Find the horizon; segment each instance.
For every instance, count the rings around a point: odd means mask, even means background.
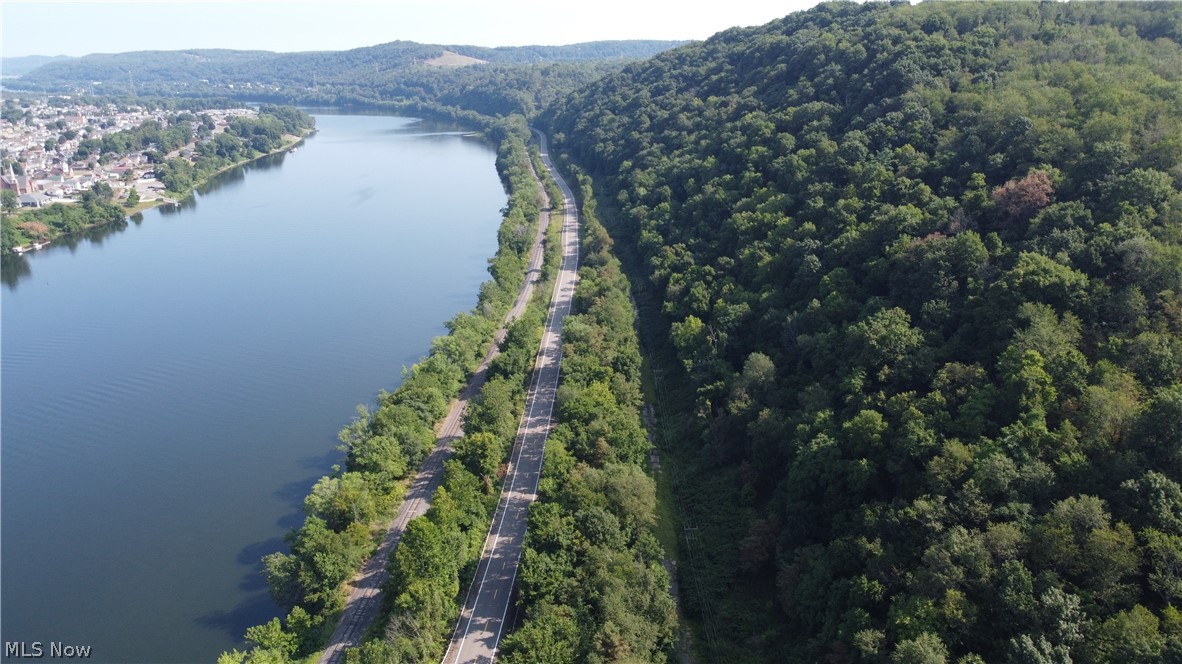
[[[305,0],[247,0],[243,2],[176,0],[170,2],[89,0],[7,0],[1,5],[3,57],[75,57],[143,51],[227,50],[291,53],[315,51],[344,51],[401,41],[444,46],[510,47],[571,45],[590,42],[640,40],[697,41],[733,27],[759,25],[820,3],[816,0],[741,0],[690,13],[670,13],[665,6],[619,0],[605,0],[591,13],[569,5],[552,6],[533,0],[511,0],[492,6],[472,0],[456,0],[443,6],[422,0],[351,0],[333,3]]]
[[[137,51],[95,52],[77,56],[61,54],[35,53],[24,55],[9,55],[5,53],[1,57],[8,59],[31,58],[81,58],[98,55],[113,55],[140,52],[180,52],[203,51],[257,52],[280,54],[321,53],[331,53],[371,48],[399,42],[407,42],[430,46],[457,47],[470,47],[496,49],[544,47],[567,47],[595,43],[660,41],[689,43],[696,40],[658,39],[600,39],[567,43],[544,44],[540,43],[514,45],[484,46],[474,44],[417,42],[413,40],[395,40],[344,49],[314,49],[299,51],[277,51],[262,49],[215,47],[193,47],[169,49],[144,49]]]

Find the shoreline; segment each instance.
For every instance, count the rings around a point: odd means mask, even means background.
[[[302,135],[285,135],[285,138],[291,137],[291,141],[274,150],[228,165],[212,173],[207,177],[198,182],[195,182],[192,188],[187,194],[175,199],[163,197],[142,202],[128,212],[128,216],[156,207],[167,204],[175,204],[192,198],[198,188],[207,184],[214,178],[231,170],[280,153],[288,151],[303,144],[307,138],[315,134],[317,130],[313,129]]]
[[[317,132],[314,128],[301,135],[287,134],[283,145],[275,150],[230,164],[212,173],[207,177],[195,183],[188,193],[175,199],[163,196],[149,200],[143,200],[133,208],[123,208],[125,213],[121,221],[126,222],[133,216],[146,210],[166,205],[176,205],[193,197],[199,187],[203,186],[219,175],[231,170],[280,153],[288,151],[301,145],[311,136]],[[29,246],[23,245],[3,253],[5,259],[23,256],[50,246],[59,239],[66,238],[111,225],[115,222],[89,224],[73,232],[63,233],[49,237],[39,246]],[[20,216],[20,210],[15,215],[6,212],[6,216]],[[122,203],[111,203],[122,208]]]

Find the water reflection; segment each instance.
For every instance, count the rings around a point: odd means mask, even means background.
[[[271,537],[242,547],[235,559],[242,573],[238,585],[243,594],[242,599],[231,609],[217,609],[195,619],[198,625],[222,631],[230,637],[236,639],[242,635],[248,627],[264,623],[276,615],[276,605],[267,586],[263,558],[269,554],[289,551],[290,543],[283,537]],[[333,446],[328,453],[301,458],[300,465],[311,473],[302,479],[286,483],[274,493],[289,510],[277,520],[276,525],[288,533],[302,525],[305,517],[304,500],[313,486],[325,473],[325,469],[341,462],[341,452]]]
[[[244,183],[248,171],[256,170],[263,171],[279,168],[283,163],[288,153],[284,151],[265,156],[215,175],[205,183],[195,189],[196,193],[203,196],[222,189],[231,189]],[[52,251],[63,246],[72,253],[84,242],[100,245],[110,236],[128,228],[128,219],[138,227],[145,219],[143,212],[137,212],[125,220],[85,230],[55,239],[50,247],[43,251]],[[23,279],[30,277],[32,273],[29,255],[5,255],[0,263],[0,279],[11,291]],[[155,208],[161,216],[170,216],[197,209],[198,196],[192,195],[175,204],[163,204]],[[305,141],[300,141],[296,146],[302,146]]]
[[[129,222],[125,219],[107,225],[85,229],[73,234],[55,239],[51,245],[42,251],[47,252],[59,251],[63,248],[74,254],[80,245],[87,244],[102,245],[105,239],[126,229]],[[5,255],[0,263],[3,284],[13,291],[20,281],[31,276],[31,259],[33,255]],[[143,219],[142,215],[138,213],[133,218],[138,217],[137,224]]]
[[[28,257],[24,255],[5,255],[0,263],[0,278],[9,289],[14,289],[18,281],[30,275],[31,271]]]
[[[412,122],[401,118],[324,116],[320,134],[305,147],[219,176],[195,196],[199,210],[144,212],[137,228],[114,240],[115,227],[91,231],[103,248],[15,258],[4,272],[22,290],[3,293],[3,534],[36,533],[36,537],[3,538],[3,599],[2,632],[10,639],[61,638],[93,645],[102,662],[212,662],[222,650],[241,649],[244,630],[282,614],[266,590],[259,558],[285,548],[283,534],[303,520],[302,498],[340,459],[335,437],[358,403],[372,403],[377,390],[397,388],[399,368],[419,358],[455,311],[470,307],[484,279],[506,195],[493,167],[495,151],[456,137],[445,147],[383,132]],[[82,235],[62,245],[86,243]]]
[[[385,135],[396,135],[437,141],[457,136],[479,140],[487,142],[480,134],[458,122],[443,119],[421,118],[408,118],[409,122],[381,131]],[[343,115],[390,116],[390,111],[380,109],[348,108],[301,107],[301,110],[313,115]]]

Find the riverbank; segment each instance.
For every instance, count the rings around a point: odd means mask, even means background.
[[[196,191],[220,175],[239,167],[247,165],[268,157],[290,151],[302,145],[306,139],[315,134],[316,130],[313,128],[301,134],[288,134],[283,136],[283,144],[276,149],[245,159],[229,164],[213,172],[195,183],[190,191],[184,194],[178,192],[162,190],[164,194],[172,195],[147,200],[143,199],[135,207],[130,209],[128,215],[133,214],[158,206],[168,204],[175,204],[191,198]]]
[[[61,239],[124,221],[130,216],[161,205],[176,204],[192,197],[195,191],[225,172],[298,147],[309,137],[316,132],[312,129],[300,135],[285,135],[283,145],[274,150],[232,163],[212,173],[195,184],[189,192],[184,194],[167,191],[157,198],[145,199],[131,209],[115,202],[97,202],[88,208],[84,202],[56,203],[44,208],[29,208],[5,213],[4,245],[0,251],[6,258],[42,249]],[[57,206],[59,214],[66,215],[83,210],[92,221],[71,224],[69,230],[58,230],[44,219]],[[36,233],[36,238],[23,237],[19,243],[14,241],[10,244],[11,231],[27,230]],[[31,223],[40,225],[33,228],[20,228]]]
[[[64,237],[96,229],[126,220],[128,216],[159,205],[176,204],[192,197],[194,192],[227,171],[282,152],[293,150],[316,131],[312,119],[294,109],[276,108],[258,121],[238,119],[228,130],[231,146],[222,145],[220,133],[217,152],[207,150],[208,145],[191,143],[170,153],[155,164],[156,181],[140,181],[131,189],[141,200],[130,209],[112,199],[115,193],[106,181],[96,184],[76,201],[54,203],[46,207],[13,210],[4,214],[0,255],[17,255],[40,249]],[[208,171],[222,159],[231,159],[243,152],[250,152],[248,156]],[[185,148],[194,156],[178,157]],[[264,132],[261,136],[250,132]],[[239,125],[251,122],[244,128]]]
[[[429,354],[407,372],[397,391],[380,394],[375,407],[362,407],[357,418],[340,433],[346,462],[318,481],[304,504],[307,519],[285,538],[291,545],[290,553],[275,552],[264,557],[268,586],[277,602],[291,613],[247,630],[247,638],[260,650],[272,650],[277,643],[256,638],[264,633],[285,635],[282,653],[289,658],[309,655],[324,647],[325,631],[341,621],[346,632],[336,642],[356,644],[355,639],[365,630],[370,610],[354,611],[354,619],[340,617],[346,604],[377,603],[376,587],[349,603],[347,582],[368,558],[381,570],[385,551],[375,555],[376,541],[387,534],[392,507],[415,482],[416,470],[433,467],[426,477],[442,479],[443,486],[462,503],[465,515],[485,511],[484,488],[496,485],[496,467],[478,477],[460,465],[443,463],[436,444],[448,452],[461,409],[455,411],[451,428],[445,423],[443,433],[453,432],[441,442],[436,434],[452,403],[477,370],[524,285],[539,268],[530,266],[529,253],[536,230],[531,222],[540,215],[537,184],[530,169],[524,122],[505,120],[488,133],[499,137],[497,169],[510,197],[497,235],[498,249],[488,268],[494,278],[481,286],[475,309],[452,318],[447,324],[450,333],[433,341]],[[518,376],[517,353],[508,353],[488,367],[489,381],[466,413],[464,430],[488,432],[492,449],[508,450],[524,400],[524,377]],[[526,326],[514,324],[505,335],[505,347],[515,347]],[[407,542],[421,540],[421,519],[407,524]],[[225,653],[220,662],[241,662],[252,655],[236,651]],[[427,488],[413,499],[423,506]]]
[[[473,307],[496,242],[505,193],[493,167],[494,152],[482,142],[450,136],[423,139],[398,132],[412,123],[399,117],[318,117],[319,133],[291,156],[278,155],[216,178],[192,203],[146,211],[142,220],[61,239],[54,249],[17,262],[30,267],[15,286],[4,283],[4,481],[22,495],[5,494],[5,524],[37,532],[37,523],[64,523],[42,537],[5,543],[5,594],[23,610],[4,617],[4,634],[28,641],[50,633],[67,642],[94,643],[97,662],[214,662],[221,651],[240,648],[245,629],[280,614],[267,596],[258,569],[261,555],[285,548],[283,534],[302,519],[304,494],[343,456],[332,449],[358,403],[372,403],[380,387],[391,391],[457,311]],[[365,239],[333,248],[325,244],[326,219],[343,236]],[[70,565],[70,551],[87,550],[87,565]],[[81,395],[64,414],[54,405],[69,394]],[[372,197],[357,196],[359,178],[375,185]],[[86,609],[63,613],[57,601]]]

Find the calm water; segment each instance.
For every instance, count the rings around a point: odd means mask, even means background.
[[[298,150],[229,174],[177,211],[150,210],[125,229],[39,252],[6,268],[2,290],[2,639],[92,645],[98,662],[207,662],[238,644],[245,628],[277,615],[258,570],[261,555],[283,548],[282,534],[300,522],[302,497],[340,458],[334,438],[359,403],[372,403],[379,388],[391,389],[453,314],[473,307],[506,198],[494,169],[495,152],[484,143],[398,117],[318,115],[319,133]]]

